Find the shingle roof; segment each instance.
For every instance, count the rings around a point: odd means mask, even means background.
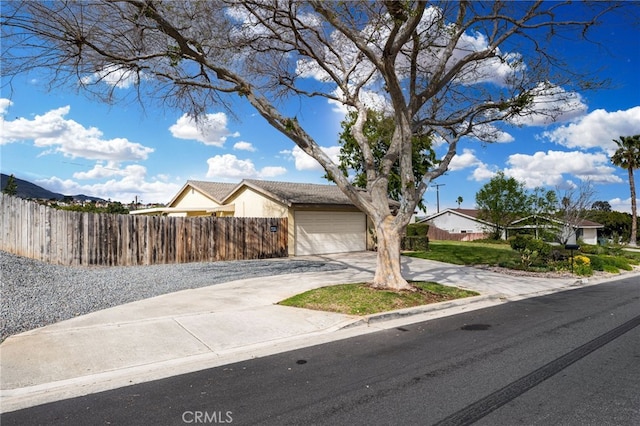
[[[234,188],[238,185],[234,183],[230,183],[212,182],[206,181],[188,180],[187,184],[197,189],[212,198],[219,203],[222,204],[222,200],[228,196],[232,192]]]
[[[584,227],[589,227],[604,228],[604,225],[601,224],[596,222],[584,219],[579,222],[579,226]]]
[[[354,206],[349,199],[336,185],[270,181],[251,179],[244,179],[239,184],[228,183],[188,180],[184,187],[191,186],[221,204],[225,204],[228,198],[244,185],[254,189],[287,205],[319,205]],[[397,205],[396,201],[390,200],[390,205]]]
[[[246,179],[241,182],[255,189],[259,189],[268,194],[289,205],[296,204],[319,204],[342,205],[353,205],[346,195],[335,185],[329,185],[302,183],[269,181]]]
[[[478,217],[479,211],[478,209],[468,209],[452,208],[448,208],[442,211],[429,215],[421,221],[427,221],[444,214],[453,212],[454,213],[472,218],[481,221]]]
[[[475,209],[466,209],[456,208],[454,209],[449,209],[452,211],[458,212],[458,213],[475,218],[477,218],[480,211],[481,210]]]

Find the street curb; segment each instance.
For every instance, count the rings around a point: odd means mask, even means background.
[[[484,301],[505,302],[516,301],[571,290],[582,287],[586,287],[605,283],[634,276],[640,277],[640,270],[635,270],[630,271],[626,271],[610,277],[600,277],[596,278],[586,277],[579,277],[572,283],[566,286],[544,291],[529,293],[508,297],[501,294],[493,294],[468,297],[430,304],[390,311],[364,316],[350,323],[338,328],[342,330],[362,326],[366,326],[381,322],[404,318],[436,311],[443,311],[450,308],[465,306],[470,306]]]
[[[354,327],[365,325],[407,317],[435,311],[439,311],[462,306],[467,306],[490,300],[498,301],[504,298],[503,295],[495,294],[493,295],[484,295],[467,297],[453,300],[407,308],[364,316],[357,320],[340,328],[341,329],[348,329]]]

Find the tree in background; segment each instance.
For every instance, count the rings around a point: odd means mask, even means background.
[[[354,186],[361,188],[367,188],[367,168],[363,155],[353,134],[352,130],[358,117],[357,113],[352,110],[341,124],[343,130],[339,136],[340,153],[339,158],[340,162],[339,167],[345,177],[353,176],[351,181]],[[368,142],[369,148],[372,152],[375,169],[380,170],[384,156],[388,150],[393,136],[395,125],[393,117],[387,116],[380,112],[368,111],[367,118],[362,131]],[[432,147],[431,136],[426,135],[417,135],[411,140],[413,173],[415,178],[413,183],[418,184],[424,175],[437,164],[436,155]],[[400,201],[402,194],[402,179],[400,173],[400,165],[397,161],[391,168],[388,179],[388,195],[392,200]],[[416,204],[420,209],[427,210],[422,198]],[[326,175],[325,178],[334,181],[330,176]]]
[[[476,193],[476,204],[479,210],[478,218],[486,221],[492,224],[492,238],[497,239],[502,238],[503,234],[510,223],[519,218],[526,216],[529,211],[529,198],[523,184],[512,177],[507,178],[503,172],[499,172]]]
[[[12,173],[8,178],[5,186],[2,190],[2,193],[12,196],[18,195],[17,194],[18,189],[15,177]]]
[[[590,215],[590,206],[593,205],[593,199],[595,191],[591,182],[587,180],[581,183],[581,184],[565,190],[558,190],[558,197],[561,201],[556,216],[562,223],[563,228],[558,235],[558,239],[561,244],[566,244],[570,241],[577,239],[576,231],[584,220]]]
[[[634,176],[633,170],[640,167],[640,135],[632,136],[620,136],[619,139],[614,141],[618,147],[611,159],[613,164],[627,170],[628,173],[631,197],[631,213],[632,219],[629,246],[636,246],[637,230],[637,217],[636,194]]]
[[[459,209],[462,202],[463,202],[463,198],[462,196],[458,196],[456,200],[458,207]]]
[[[548,219],[556,212],[558,204],[558,199],[555,191],[551,190],[546,190],[541,187],[537,187],[528,195],[527,208],[527,213],[533,216],[533,220],[535,232],[534,237],[537,239],[541,237],[539,232],[540,224],[540,219],[544,220],[546,229],[549,225],[549,221],[543,219]]]
[[[632,218],[630,214],[616,211],[605,211],[596,209],[589,212],[588,219],[604,225],[604,228],[599,233],[600,237],[611,240],[613,243],[617,244],[623,241],[629,241]]]
[[[596,201],[592,204],[591,209],[593,210],[606,212],[610,212],[612,209],[610,203],[607,201]]]
[[[571,60],[554,55],[553,42],[588,41],[588,32],[603,14],[625,3],[519,2],[486,2],[360,1],[339,2],[311,1],[176,1],[146,0],[75,2],[25,2],[3,2],[1,59],[4,81],[10,83],[12,76],[37,70],[39,78],[50,77],[51,87],[78,87],[108,102],[132,95],[144,102],[155,101],[200,117],[215,107],[231,109],[234,102],[248,103],[271,125],[317,161],[353,203],[373,221],[378,239],[377,268],[371,285],[399,290],[411,288],[400,272],[400,238],[430,182],[445,173],[463,137],[489,143],[499,141],[504,135],[499,123],[522,124],[529,116],[549,123],[579,104],[575,90],[598,88],[586,68],[581,75]],[[351,133],[362,155],[366,188],[364,192],[352,184],[283,102],[293,97],[301,108],[321,97],[356,113]],[[378,161],[364,130],[372,107],[393,119],[393,132],[383,156]],[[427,135],[443,147],[443,155],[418,180],[415,175],[413,141]],[[400,177],[399,210],[392,210],[387,200],[393,175]]]
[[[106,213],[117,214],[129,214],[129,210],[120,202],[110,202],[107,206],[105,211]]]

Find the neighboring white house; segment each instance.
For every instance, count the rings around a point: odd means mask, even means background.
[[[481,238],[490,232],[493,227],[491,223],[477,218],[478,210],[472,209],[447,209],[422,219],[419,223],[425,223],[452,234],[474,234]]]
[[[541,229],[554,229],[558,234],[560,242],[564,244],[575,244],[577,240],[581,240],[587,244],[596,245],[598,242],[597,230],[604,228],[604,225],[591,221],[583,219],[577,225],[572,226],[554,218],[539,217],[539,223],[533,223],[537,216],[533,215],[515,221],[508,227],[510,235],[521,229],[535,230],[536,228]]]
[[[365,214],[355,207],[342,191],[336,185],[327,185],[266,181],[246,179],[237,184],[197,181],[188,181],[164,208],[160,208],[132,211],[131,214],[157,214],[189,216],[274,217],[288,217],[289,255],[307,255],[359,251],[363,251],[373,247],[373,242],[368,231],[371,226]]]
[[[482,237],[482,232],[486,234],[495,228],[493,224],[478,218],[479,209],[447,209],[440,212],[424,218],[420,222],[429,224],[435,227],[453,234],[478,234],[477,237]],[[588,244],[597,244],[597,230],[605,227],[598,223],[586,220],[582,220],[576,227],[571,227],[556,219],[547,219],[541,218],[542,222],[547,221],[547,226],[543,223],[538,225],[540,229],[553,227],[560,230],[562,241],[566,243],[575,243],[578,238]],[[535,225],[531,224],[531,219],[535,216],[530,216],[512,222],[502,234],[502,238],[507,238],[507,230],[509,235],[516,233],[518,229],[534,229]]]

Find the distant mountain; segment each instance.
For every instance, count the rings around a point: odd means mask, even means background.
[[[30,199],[44,199],[51,200],[49,199],[62,200],[65,196],[64,194],[56,193],[43,188],[30,182],[15,177],[15,181],[17,186],[17,196],[21,198]],[[100,202],[105,200],[97,197],[93,197],[81,194],[71,196],[74,200],[83,201],[93,201]],[[4,189],[8,182],[9,176],[4,174],[0,174],[0,188]]]

